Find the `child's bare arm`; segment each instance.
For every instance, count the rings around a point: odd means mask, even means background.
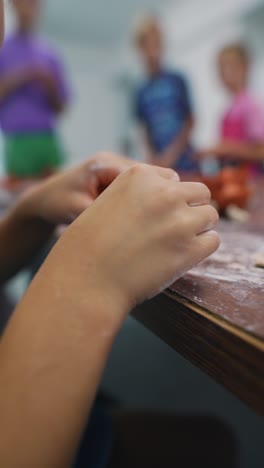
[[[30,259],[44,244],[50,237],[57,223],[69,223],[85,209],[86,209],[104,188],[111,183],[119,173],[133,163],[126,159],[109,153],[99,155],[80,166],[57,175],[37,185],[31,190],[25,193],[14,208],[10,210],[0,222],[0,284],[7,280],[23,267]]]
[[[236,142],[224,140],[212,147],[202,151],[199,153],[201,157],[212,156],[216,156],[220,158],[227,159],[237,159],[243,161],[253,161],[257,162],[260,161],[264,161],[264,143],[256,143]]]
[[[41,69],[36,72],[36,81],[41,85],[43,89],[46,94],[50,107],[57,113],[61,113],[65,111],[67,104],[64,99],[61,95],[58,83],[55,77],[50,71],[43,69],[42,71]]]
[[[45,243],[49,238],[54,230],[54,226],[37,218],[28,219],[23,217],[23,211],[20,215],[20,209],[18,207],[7,214],[0,222],[0,285],[9,279],[25,266],[32,257]]]
[[[186,121],[181,131],[174,140],[171,144],[164,152],[155,162],[164,167],[173,167],[185,150],[187,145],[190,141],[191,136],[194,126],[194,119],[191,115]]]
[[[197,263],[215,251],[219,244],[219,238],[215,232],[209,231],[216,225],[218,218],[216,211],[209,205],[210,195],[208,189],[200,184],[180,183],[174,171],[143,165],[138,165],[124,172],[68,229],[59,241],[33,282],[10,323],[0,347],[0,434],[0,465],[6,468],[25,465],[29,468],[56,468],[70,466],[87,419],[106,360],[114,339],[129,311],[138,303],[158,293]]]
[[[33,70],[25,70],[27,71],[23,71],[13,72],[5,76],[1,76],[0,81],[0,103],[10,95],[23,86],[34,79]]]
[[[64,100],[61,98],[56,81],[52,75],[48,72],[44,70],[32,69],[25,70],[18,72],[13,72],[4,76],[0,77],[0,103],[19,89],[28,83],[35,81],[39,83],[43,88],[46,93],[47,97],[49,101],[50,105],[55,111],[60,112],[64,110],[65,104]]]
[[[145,161],[149,164],[155,164],[156,160],[156,155],[155,150],[150,140],[148,132],[146,127],[142,124],[140,127],[140,133],[143,146],[143,150],[145,158]]]

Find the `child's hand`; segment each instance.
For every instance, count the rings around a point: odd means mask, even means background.
[[[39,218],[53,224],[68,223],[72,221],[84,211],[97,197],[125,168],[134,163],[129,160],[110,153],[103,153],[98,155],[94,158],[79,166],[57,174],[37,184],[23,195],[18,205],[18,211],[22,216],[32,218]]]
[[[160,292],[175,281],[186,272],[215,251],[219,245],[219,235],[212,230],[218,223],[218,214],[210,204],[210,193],[206,186],[198,183],[181,183],[173,170],[144,165],[136,165],[119,176],[116,180],[78,220],[63,235],[54,252],[57,258],[55,264],[60,265],[57,255],[59,251],[64,265],[69,262],[71,270],[71,278],[74,277],[80,300],[85,300],[87,290],[92,290],[99,299],[102,295],[117,308],[122,303],[126,312],[138,303]]]
[[[231,144],[227,142],[220,142],[214,146],[198,151],[197,156],[200,160],[211,157],[223,157],[229,154],[230,146],[232,146],[232,142]]]
[[[47,69],[39,68],[40,69],[36,69],[34,74],[33,75],[33,79],[39,83],[39,84],[45,91],[50,92],[57,88],[57,82],[53,74]]]
[[[196,152],[195,155],[198,160],[202,160],[201,161],[210,157],[214,157],[216,156],[214,148],[209,148],[207,149],[203,149]]]

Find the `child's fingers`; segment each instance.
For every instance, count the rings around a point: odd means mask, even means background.
[[[161,176],[162,178],[167,179],[169,180],[174,179],[179,182],[180,180],[180,178],[177,172],[176,172],[172,169],[159,167],[157,166],[152,167],[155,169],[157,174]]]
[[[162,168],[158,166],[152,166],[148,164],[142,164],[138,163],[127,169],[126,174],[127,175],[137,175],[135,176],[140,177],[142,176],[146,178],[146,185],[148,181],[148,177],[160,177],[163,179],[170,180],[174,179],[178,182],[180,180],[179,175],[172,169],[166,168]]]
[[[65,201],[66,207],[67,212],[70,213],[76,217],[83,213],[86,209],[90,207],[93,202],[93,199],[87,194],[79,192],[76,192],[72,193],[67,204],[67,200]]]
[[[111,153],[98,153],[95,157],[84,162],[80,168],[85,174],[89,174],[98,170],[102,169],[102,170],[107,168],[110,169],[115,169],[119,174],[135,164],[135,162],[121,156]]]
[[[217,211],[210,205],[205,205],[203,206],[195,207],[191,207],[189,208],[191,211],[193,219],[196,234],[198,235],[209,231],[213,229],[217,226],[219,220],[219,216]]]
[[[94,158],[94,162],[99,164],[103,166],[111,166],[118,167],[123,171],[129,167],[133,166],[135,163],[135,161],[131,159],[115,153],[109,152],[102,152],[97,154]]]
[[[210,203],[211,197],[211,193],[207,186],[201,183],[187,182],[182,182],[181,185],[181,189],[186,201],[188,205],[192,206],[196,206],[205,205],[209,203]]]
[[[121,170],[117,167],[112,167],[108,166],[110,167],[99,167],[93,171],[96,178],[97,188],[98,194],[99,194],[104,190],[118,177],[121,172]]]
[[[219,234],[215,231],[211,231],[203,233],[196,237],[194,241],[194,246],[198,260],[198,262],[203,260],[205,259],[214,253],[218,248],[221,242]]]

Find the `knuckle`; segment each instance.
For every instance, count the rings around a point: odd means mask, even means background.
[[[211,255],[219,248],[220,244],[220,237],[215,234],[211,236],[211,240],[209,248],[209,255]]]
[[[211,192],[207,185],[203,184],[200,184],[203,186],[201,187],[204,193],[205,198],[209,200],[211,200]]]
[[[167,182],[162,181],[161,183],[157,180],[155,187],[153,186],[154,197],[153,198],[157,206],[157,209],[161,209],[163,212],[166,211],[168,212],[177,206],[177,202],[179,193],[178,194],[177,188],[168,186]]]
[[[138,163],[134,165],[127,170],[127,174],[131,177],[137,177],[143,175],[145,175],[147,171],[147,166],[143,164]]]
[[[217,210],[211,205],[208,205],[208,218],[209,216],[211,221],[212,220],[216,225],[219,221],[219,214]]]
[[[170,200],[170,189],[169,189],[167,184],[162,181],[160,184],[160,181],[159,181],[157,189],[159,194],[160,199],[165,203]]]
[[[174,189],[166,189],[168,190],[164,190],[163,195],[164,202],[169,206],[174,205],[177,197]]]
[[[172,182],[168,187],[168,183],[167,185],[172,197],[174,197],[174,200],[179,201],[180,201],[185,204],[186,204],[186,197],[187,199],[186,192],[186,188],[182,182],[177,182],[176,180],[176,183]]]
[[[145,200],[141,200],[143,204],[144,202],[149,212],[153,214],[160,215],[166,212],[168,213],[171,209],[171,201],[173,197],[165,184],[160,184],[159,181],[155,180],[154,184],[154,180],[151,187],[151,191],[148,192],[148,196],[145,197]]]
[[[213,236],[214,242],[215,250],[219,248],[217,247],[219,247],[221,243],[221,239],[220,235],[216,232],[214,232],[212,238]]]
[[[179,177],[178,175],[173,169],[169,168],[165,168],[164,170],[163,168],[164,175],[165,173],[168,177],[169,178]]]
[[[211,192],[207,185],[206,185],[203,183],[198,182],[197,184],[196,182],[197,189],[199,189],[199,190],[204,197],[209,200],[211,199]]]
[[[180,182],[180,176],[178,172],[174,170],[172,170],[173,172],[173,176],[178,178]]]
[[[176,224],[178,229],[180,228],[187,237],[189,236],[187,235],[192,235],[193,233],[194,228],[193,227],[193,217],[190,212],[184,211],[186,212],[179,212],[177,217]]]
[[[220,246],[221,240],[219,234],[216,232],[211,232],[207,234],[206,239],[207,254],[210,255],[214,253],[218,248]]]

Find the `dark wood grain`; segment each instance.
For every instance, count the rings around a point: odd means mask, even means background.
[[[240,224],[221,220],[219,229],[222,237],[222,245],[218,252],[208,260],[201,264],[172,286],[170,290],[138,308],[134,313],[134,317],[152,331],[169,345],[233,393],[253,409],[264,416],[264,270],[256,267],[256,257],[264,252],[264,182],[258,185],[250,206],[251,217],[248,223]]]
[[[264,342],[247,334],[223,321],[212,316],[208,312],[198,309],[187,301],[172,293],[165,293],[142,305],[134,311],[134,317],[174,349],[233,393],[245,403],[260,414],[264,416]]]

